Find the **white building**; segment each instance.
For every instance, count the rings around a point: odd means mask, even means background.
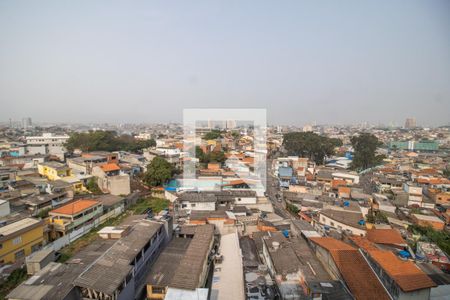
[[[70,137],[67,135],[61,135],[57,136],[50,133],[45,133],[41,136],[34,136],[26,137],[27,149],[28,154],[34,155],[35,154],[54,155],[58,157],[59,159],[64,160],[64,154],[66,151],[64,145]]]

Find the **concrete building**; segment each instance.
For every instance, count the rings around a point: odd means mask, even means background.
[[[33,218],[26,218],[0,228],[0,263],[13,263],[17,260],[22,259],[34,252],[38,250],[43,246],[44,240],[43,230],[44,226],[44,222]]]
[[[109,163],[99,166],[95,166],[92,170],[92,175],[97,177],[97,183],[100,189],[105,193],[109,193],[113,195],[129,195],[131,191],[130,182],[130,175],[123,173],[118,165],[114,163]]]
[[[37,154],[52,155],[57,156],[60,160],[64,160],[64,155],[66,151],[64,145],[70,137],[67,135],[63,135],[57,136],[50,133],[45,133],[41,136],[32,136],[26,137],[27,149],[27,153],[32,155]]]
[[[146,278],[151,265],[155,262],[163,247],[167,244],[172,228],[165,228],[164,222],[157,222],[149,220],[140,220],[132,225],[132,228],[127,235],[117,241],[89,266],[75,279],[73,284],[79,289],[83,299],[114,299],[119,300],[138,299],[145,294],[145,290]]]

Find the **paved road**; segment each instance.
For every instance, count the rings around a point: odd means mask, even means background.
[[[279,215],[286,219],[295,219],[295,217],[290,214],[285,208],[284,200],[282,199],[282,195],[279,189],[278,184],[278,180],[273,176],[272,165],[272,161],[268,159],[267,164],[268,168],[267,169],[267,191],[266,191],[269,199],[272,203],[274,208],[274,212]],[[278,201],[277,194],[279,194],[281,198],[281,202]]]

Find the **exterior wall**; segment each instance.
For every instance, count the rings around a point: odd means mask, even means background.
[[[341,223],[330,218],[324,215],[320,214],[320,221],[319,221],[321,224],[330,226],[338,229],[343,231],[346,230],[350,230],[353,234],[357,235],[361,235],[365,236],[366,234],[366,230],[361,229],[357,228]]]
[[[342,279],[339,270],[336,265],[332,257],[329,252],[325,249],[321,247],[316,245],[315,248],[315,253],[317,257],[322,263],[333,280],[338,280]]]
[[[124,204],[121,204],[121,205],[113,209],[107,213],[101,216],[100,216],[99,220],[101,224],[102,223],[106,221],[110,218],[116,217],[117,216],[121,214],[124,210]]]
[[[257,202],[257,198],[255,197],[239,197],[235,198],[235,204],[244,204],[242,205],[249,204],[256,204]]]
[[[28,145],[27,148],[27,154],[29,155],[33,155],[40,154],[47,155],[48,153],[48,149],[46,145]]]
[[[196,202],[182,201],[181,204],[181,208],[189,210],[200,210],[215,211],[216,209],[216,203],[214,202]]]
[[[31,254],[31,253],[40,249],[44,241],[43,232],[43,224],[40,225],[26,232],[16,235],[5,241],[1,242],[0,255],[0,261],[7,263],[14,263],[16,260],[16,255],[18,259],[19,258],[27,256]]]
[[[0,217],[2,217],[6,216],[10,214],[10,206],[8,201],[3,201],[5,202],[0,203]]]
[[[120,175],[116,176],[108,177],[108,181],[107,186],[109,190],[112,195],[126,195],[130,194],[131,190],[130,185],[130,179],[129,175],[125,174],[124,175]]]
[[[424,227],[431,226],[435,229],[438,230],[443,230],[445,226],[444,222],[435,222],[427,220],[423,220],[419,219],[414,216],[412,217],[416,224],[417,224]]]

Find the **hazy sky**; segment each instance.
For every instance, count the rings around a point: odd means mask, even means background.
[[[181,121],[182,109],[199,107],[214,108],[268,108],[268,122],[301,125],[309,122],[346,124],[363,122],[403,124],[406,117],[413,116],[421,125],[437,125],[450,123],[450,1],[360,1],[78,1],[0,1],[0,122],[30,116],[36,121],[100,122],[146,122]]]

